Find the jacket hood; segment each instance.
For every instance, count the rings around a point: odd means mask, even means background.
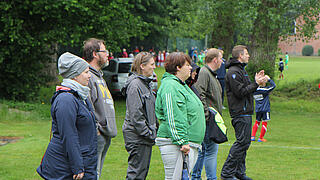
[[[229,61],[226,62],[225,68],[228,69],[232,66],[237,66],[244,67],[248,64],[244,63],[242,63],[238,60],[234,58],[230,58]]]
[[[134,73],[129,73],[129,76],[124,86],[121,90],[121,94],[125,96],[126,96],[127,89],[131,82],[134,80],[139,78],[140,79],[149,87],[150,85],[151,80],[152,82],[152,78],[146,77],[145,76]]]
[[[101,78],[103,76],[103,72],[102,71],[98,71],[90,65],[89,68],[90,72],[97,76]]]
[[[80,97],[77,92],[70,88],[62,86],[56,86],[56,91],[51,99],[51,104],[53,104],[53,103],[56,98],[60,93],[67,92],[73,94],[75,97],[80,98]]]

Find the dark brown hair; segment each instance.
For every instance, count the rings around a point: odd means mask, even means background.
[[[106,43],[102,40],[94,38],[89,38],[89,39],[83,42],[83,57],[86,61],[90,62],[92,61],[94,57],[93,56],[93,52],[96,52],[100,50],[100,48],[101,44],[105,44]]]
[[[172,52],[166,57],[164,66],[166,71],[167,72],[171,74],[176,75],[177,69],[177,67],[181,68],[187,61],[190,65],[191,63],[191,58],[187,55],[182,52]]]
[[[232,57],[236,59],[237,59],[240,57],[240,53],[242,56],[244,54],[244,50],[248,48],[247,47],[243,45],[238,45],[234,47],[232,51]]]
[[[131,72],[134,72],[138,74],[142,74],[142,70],[140,66],[142,64],[146,64],[151,60],[149,59],[153,59],[153,55],[149,53],[145,52],[140,52],[140,53],[136,55],[132,64],[131,68]]]

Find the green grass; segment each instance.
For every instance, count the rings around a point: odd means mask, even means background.
[[[291,56],[288,65],[288,69],[285,68],[283,72],[284,74],[284,80],[279,80],[278,82],[278,78],[274,78],[277,82],[278,87],[279,86],[286,86],[287,83],[299,81],[304,80],[308,80],[306,81],[320,79],[320,57],[318,56],[302,57],[304,56],[293,56],[292,58]],[[274,69],[276,69],[276,76],[274,77],[278,77],[279,72],[278,70],[278,66]],[[283,59],[285,59],[284,56]],[[275,64],[278,65],[278,63]]]
[[[291,57],[289,67],[285,79],[280,81],[276,80],[278,86],[271,98],[271,120],[268,126],[268,131],[265,137],[269,142],[263,143],[253,142],[248,152],[246,164],[247,164],[247,174],[251,177],[256,180],[274,179],[279,180],[313,180],[320,179],[320,135],[319,131],[320,121],[320,98],[317,89],[312,88],[320,77],[318,73],[320,62],[314,57]],[[35,171],[40,162],[49,140],[51,124],[50,113],[50,106],[47,104],[34,104],[18,102],[0,101],[0,136],[21,136],[24,138],[17,142],[8,144],[0,147],[0,180],[41,179]],[[116,180],[125,179],[126,173],[128,155],[124,147],[124,143],[121,129],[125,115],[125,99],[116,99],[115,104],[118,129],[118,133],[117,137],[113,139],[105,161],[101,179]],[[228,129],[228,135],[229,141],[219,146],[217,174],[220,178],[220,171],[230,148],[235,139],[234,136],[234,131],[230,123],[230,118],[227,110],[223,110],[223,116]],[[148,179],[153,180],[160,180],[164,179],[164,172],[161,157],[158,147],[154,146]],[[308,91],[308,87],[311,87],[312,97],[295,95],[303,90]],[[164,71],[164,68],[157,68],[158,81],[160,86],[160,80]],[[304,84],[297,84],[301,78],[308,81]],[[313,68],[315,68],[313,73],[308,72]],[[290,92],[286,92],[285,89],[290,89]],[[261,132],[259,128],[257,135]],[[301,61],[306,62],[310,63],[301,63]]]

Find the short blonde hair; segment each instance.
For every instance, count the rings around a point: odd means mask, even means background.
[[[223,54],[221,52],[221,50],[214,48],[210,48],[207,52],[206,56],[205,57],[205,63],[210,63],[215,57],[217,58],[219,57],[219,53]]]

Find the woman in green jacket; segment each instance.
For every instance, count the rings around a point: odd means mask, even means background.
[[[203,140],[205,131],[205,117],[202,103],[190,88],[184,82],[189,78],[191,69],[191,60],[189,56],[181,52],[174,52],[167,57],[164,65],[166,72],[163,77],[161,82],[161,86],[158,91],[155,108],[157,118],[160,122],[160,126],[157,134],[156,145],[158,145],[161,153],[165,171],[165,179],[181,179],[182,166],[183,162],[183,154],[188,155],[189,159],[189,170],[192,170],[197,159],[198,149]]]

